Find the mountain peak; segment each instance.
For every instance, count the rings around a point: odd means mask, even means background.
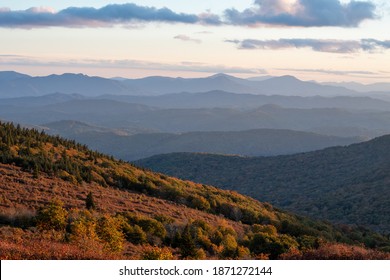
[[[218,78],[228,78],[226,79],[236,78],[236,77],[223,73],[218,73],[216,74],[215,74],[207,78],[209,78],[213,79]]]
[[[0,71],[0,81],[9,81],[21,78],[28,78],[31,77],[25,74],[20,73],[13,71]]]
[[[288,81],[296,81],[303,82],[294,76],[290,75],[284,75],[282,76],[274,78],[276,79]]]

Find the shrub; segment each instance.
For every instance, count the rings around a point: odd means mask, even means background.
[[[71,220],[69,228],[69,237],[70,241],[75,241],[79,243],[83,243],[86,241],[98,241],[99,238],[96,232],[96,219],[92,216],[90,212],[86,210],[87,211],[83,211],[75,213]]]
[[[126,223],[122,228],[126,238],[126,240],[134,244],[145,244],[148,242],[146,233],[143,230],[140,226],[136,225],[132,226]]]
[[[97,220],[97,224],[96,231],[100,239],[106,243],[106,247],[110,250],[118,252],[123,250],[124,235],[120,228],[121,228],[121,221],[117,218],[106,215]]]
[[[229,234],[228,234],[223,238],[222,243],[223,249],[221,253],[222,258],[226,258],[233,259],[237,257],[237,251],[238,245],[236,240],[235,237]]]
[[[54,230],[61,231],[65,229],[67,222],[68,213],[63,207],[63,203],[58,200],[53,200],[49,205],[38,210],[37,217],[37,225],[40,229],[47,230]]]
[[[289,251],[293,248],[297,248],[298,246],[297,242],[292,238],[286,235],[282,235],[276,236],[265,233],[255,233],[250,243],[250,248],[253,253],[257,255],[262,254],[268,254],[271,259],[277,259],[280,255]]]
[[[174,259],[172,252],[169,248],[165,248],[154,247],[145,249],[144,250],[142,254],[142,259],[145,260],[170,260]]]

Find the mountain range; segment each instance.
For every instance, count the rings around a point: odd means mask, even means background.
[[[254,109],[216,108],[182,109],[162,109],[139,104],[100,99],[74,99],[65,102],[40,106],[25,106],[5,104],[0,104],[0,119],[13,121],[24,124],[38,125],[65,120],[73,120],[110,128],[139,131],[178,133],[196,131],[240,131],[264,128],[277,129],[286,129],[302,131],[314,131],[323,135],[322,130],[338,132],[336,136],[347,137],[354,136],[373,137],[390,133],[390,111],[349,110],[337,108],[324,108],[304,109],[286,108],[275,105],[265,105]],[[351,131],[359,131],[368,133],[364,135],[351,135]],[[349,128],[344,133],[343,128]]]
[[[197,152],[221,154],[230,154],[251,156],[291,154],[301,152],[312,151],[332,146],[345,145],[362,141],[363,139],[356,137],[345,138],[332,136],[328,136],[307,132],[284,130],[262,129],[245,131],[225,132],[204,132],[172,133],[140,133],[129,135],[129,131],[94,126],[79,122],[73,121],[61,121],[59,122],[44,124],[40,128],[53,135],[60,135],[69,139],[73,139],[81,143],[86,144],[91,148],[105,153],[113,155],[118,158],[131,161],[152,156],[153,155],[177,152]]]
[[[114,95],[159,95],[172,93],[191,92],[206,92],[215,90],[219,90],[236,93],[258,94],[267,95],[310,96],[320,95],[327,96],[336,96],[343,95],[345,96],[356,95],[359,93],[341,86],[329,85],[325,85],[309,81],[302,81],[292,76],[273,77],[263,80],[251,80],[238,78],[224,74],[218,74],[204,78],[180,78],[158,77],[149,77],[137,79],[109,79],[98,77],[92,77],[81,74],[72,74],[68,73],[60,75],[53,75],[38,77],[33,77],[15,72],[9,71],[4,72],[0,72],[0,98],[10,98],[26,96],[38,96],[56,93],[75,94],[79,94],[92,97],[109,94]]]

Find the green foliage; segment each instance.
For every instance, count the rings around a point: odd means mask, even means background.
[[[271,259],[277,259],[281,254],[289,252],[292,249],[298,247],[298,243],[294,239],[287,235],[280,235],[276,236],[265,233],[257,233],[253,235],[253,236],[250,242],[250,249],[252,253],[257,254],[265,254],[269,255]]]
[[[134,244],[144,244],[148,243],[147,235],[140,226],[136,225],[132,226],[126,223],[123,227],[123,231],[127,241],[128,241]]]
[[[197,249],[195,245],[195,242],[191,234],[189,225],[186,225],[181,235],[181,237],[179,241],[180,245],[180,250],[182,258],[191,258],[195,259],[197,255]]]

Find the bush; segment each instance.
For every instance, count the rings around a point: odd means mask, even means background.
[[[145,244],[148,242],[146,233],[143,230],[140,226],[136,225],[132,226],[126,223],[123,227],[123,231],[125,235],[127,241],[128,241],[134,244]]]
[[[270,255],[269,256],[270,259],[277,259],[280,255],[289,251],[293,248],[297,248],[298,246],[297,242],[292,238],[286,235],[281,235],[277,236],[266,233],[255,233],[250,243],[250,248],[253,253],[257,255],[262,254]]]
[[[37,224],[38,228],[45,230],[55,230],[60,231],[65,230],[67,223],[68,212],[63,208],[63,203],[58,200],[53,200],[49,205],[38,210],[37,217]]]
[[[222,243],[223,249],[221,253],[222,258],[234,259],[235,258],[238,256],[238,252],[237,251],[238,245],[236,240],[235,237],[229,234],[223,237]]]
[[[174,259],[173,255],[170,249],[169,248],[165,248],[154,247],[145,249],[142,255],[142,259],[145,260],[170,260]]]
[[[117,252],[123,250],[123,244],[125,239],[122,231],[121,230],[121,222],[119,219],[106,215],[97,220],[97,224],[96,231],[100,239],[106,243],[106,247],[111,250]]]
[[[98,241],[99,238],[96,232],[96,220],[89,211],[85,210],[80,212],[75,213],[71,220],[69,228],[69,237],[70,241],[74,241],[83,243],[86,241]]]

